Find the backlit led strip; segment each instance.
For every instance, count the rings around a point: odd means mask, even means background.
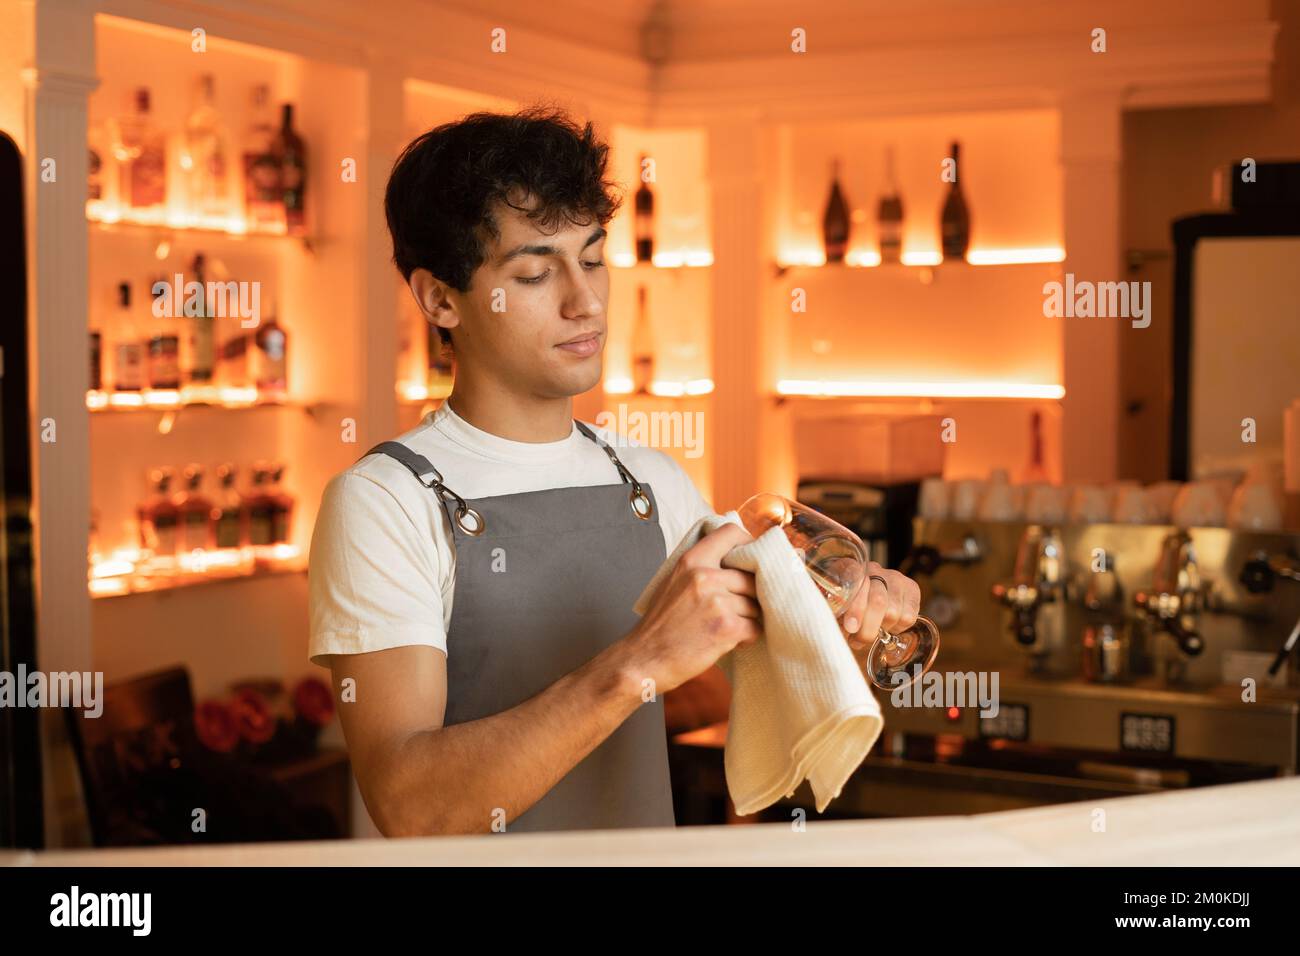
[[[1058,246],[997,249],[973,249],[967,252],[966,263],[973,265],[1051,264],[1065,261],[1065,251]],[[822,266],[826,264],[824,253],[817,249],[792,249],[782,254],[778,264],[784,267],[811,266]],[[945,259],[938,250],[914,250],[903,251],[900,258],[902,265],[916,267],[941,265]],[[845,256],[845,265],[852,267],[876,267],[882,264],[878,251],[850,249]]]
[[[1056,400],[1064,397],[1065,388],[1058,384],[1016,383],[989,381],[923,382],[782,380],[777,383],[777,394],[788,396],[922,398],[995,398]]]
[[[714,383],[710,378],[682,381],[674,381],[656,380],[650,384],[649,390],[652,395],[660,397],[676,397],[708,395],[714,390]],[[631,395],[634,390],[633,381],[628,377],[614,376],[605,380],[603,389],[606,395]]]

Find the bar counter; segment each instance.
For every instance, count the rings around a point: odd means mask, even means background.
[[[700,865],[1023,865],[1104,866],[1212,865],[1247,866],[1300,864],[1300,776],[1182,791],[968,816],[822,822],[810,818],[804,831],[785,823],[657,829],[482,836],[90,850],[0,852],[0,866],[240,866],[401,865],[405,866],[596,865],[647,866]]]

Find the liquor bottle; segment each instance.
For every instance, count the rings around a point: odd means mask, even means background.
[[[202,74],[198,81],[194,97],[195,106],[186,123],[184,138],[185,151],[181,158],[181,166],[185,170],[190,211],[205,217],[229,217],[232,205],[229,187],[228,138],[214,105],[214,80],[212,74]]]
[[[272,118],[269,87],[265,84],[258,84],[252,90],[253,120],[249,127],[243,161],[245,216],[247,228],[251,231],[284,232],[285,228],[285,213],[280,194],[280,167],[274,150],[276,133]]]
[[[215,335],[213,311],[207,299],[208,261],[204,254],[196,253],[191,268],[201,292],[196,301],[192,303],[187,296],[185,305],[186,327],[185,353],[182,358],[182,370],[186,382],[192,384],[208,384],[213,381],[215,354]]]
[[[112,387],[118,391],[141,391],[145,382],[144,348],[139,336],[131,306],[131,291],[129,282],[120,282],[117,287],[117,307],[109,337],[112,344]]]
[[[134,113],[117,120],[113,151],[120,173],[119,199],[122,206],[136,211],[161,212],[166,196],[166,153],[164,136],[154,127],[150,115],[150,94],[148,89],[141,87],[134,92]]]
[[[426,395],[430,398],[445,398],[450,394],[454,381],[454,372],[452,364],[446,354],[437,326],[431,322],[425,321],[426,332],[427,362]]]
[[[647,290],[645,285],[639,285],[637,291],[637,316],[633,331],[632,346],[634,389],[636,394],[643,395],[649,394],[654,372],[654,355],[653,338],[647,305]]]
[[[268,492],[269,469],[266,462],[258,461],[252,465],[250,485],[242,499],[242,506],[246,515],[247,543],[255,549],[265,549],[273,543],[274,525],[273,503]]]
[[[893,148],[886,149],[886,188],[879,201],[877,217],[880,257],[881,263],[898,263],[901,257],[903,221],[904,212],[895,177]]]
[[[148,557],[175,557],[177,547],[179,514],[171,494],[171,484],[175,473],[171,467],[154,468],[148,475],[152,494],[137,508],[141,547]]]
[[[213,519],[213,502],[201,492],[203,469],[199,464],[189,464],[183,469],[184,487],[175,500],[179,518],[177,551],[181,554],[187,554],[197,549],[210,551],[215,545],[215,523]]]
[[[146,375],[148,387],[152,389],[179,389],[181,385],[180,358],[180,337],[176,329],[175,320],[168,315],[156,320],[158,324],[153,334],[148,337],[146,356]],[[150,287],[152,288],[159,283],[167,284],[167,280],[161,276]]]
[[[841,189],[839,178],[839,160],[832,160],[832,183],[823,218],[823,241],[826,263],[842,263],[847,250],[850,230],[850,222],[848,206]]]
[[[1023,485],[1048,482],[1049,478],[1044,461],[1044,456],[1042,430],[1042,416],[1040,411],[1034,410],[1031,415],[1030,424],[1030,450],[1029,459],[1021,475],[1020,480]]]
[[[243,389],[252,387],[251,368],[250,358],[253,334],[238,330],[219,345],[218,352],[217,379],[220,385],[231,388]]]
[[[634,204],[635,212],[635,226],[636,260],[640,263],[651,262],[653,258],[654,206],[654,195],[649,185],[643,178],[647,156],[642,153],[639,158],[638,167],[641,183],[635,194]]]
[[[102,371],[103,337],[102,332],[96,328],[92,328],[89,334],[90,356],[89,379],[89,386],[92,391],[101,391],[103,387]]]
[[[259,400],[282,402],[287,398],[287,332],[278,323],[275,304],[271,303],[270,317],[261,323],[248,344],[249,373],[252,383],[257,390]]]
[[[285,468],[284,463],[274,462],[268,466],[269,487],[267,493],[270,504],[271,524],[271,544],[287,544],[290,536],[290,527],[294,504],[294,498],[287,493],[282,484]]]
[[[969,246],[970,236],[970,222],[968,210],[961,188],[961,173],[959,161],[959,143],[955,141],[951,145],[950,156],[952,160],[954,178],[943,207],[941,219],[941,240],[942,256],[946,260],[951,258],[964,261]]]
[[[305,146],[302,139],[292,128],[293,114],[293,104],[285,103],[282,108],[282,125],[276,137],[273,150],[279,173],[279,193],[283,208],[287,233],[291,235],[302,235],[305,230],[305,177],[306,169]]]
[[[217,470],[219,488],[212,512],[215,529],[215,543],[217,548],[238,548],[247,544],[246,516],[241,498],[235,486],[237,471],[233,463],[226,462],[219,466]]]
[[[108,155],[104,145],[104,130],[98,123],[88,127],[88,149],[87,200],[93,202],[103,201],[106,197],[105,181],[107,174],[106,164]]]

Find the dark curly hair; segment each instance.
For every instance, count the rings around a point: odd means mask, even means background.
[[[497,200],[523,211],[511,198],[536,202],[528,216],[546,230],[556,229],[563,217],[578,225],[593,221],[605,226],[623,202],[615,184],[605,179],[609,147],[597,139],[590,121],[581,127],[559,108],[534,106],[512,114],[477,112],[422,133],[405,148],[395,163],[386,188],[385,211],[394,249],[393,260],[405,279],[421,267],[460,292],[469,290],[472,273],[485,261],[487,240],[499,238],[499,229],[491,214],[491,204]],[[438,328],[444,346],[452,341],[447,330]]]

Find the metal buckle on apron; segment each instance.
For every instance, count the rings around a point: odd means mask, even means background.
[[[637,481],[632,479],[633,490],[630,499],[632,510],[635,516],[644,521],[652,520],[654,510],[653,504]]]
[[[452,490],[443,484],[443,476],[434,466],[431,473],[434,477],[429,483],[424,481],[424,475],[417,475],[417,479],[428,488],[433,490],[441,496],[449,496],[457,502],[454,516],[456,523],[462,532],[470,536],[480,536],[485,529],[485,523],[480,513],[468,506],[465,500]],[[465,518],[472,518],[472,523],[467,526]]]
[[[581,422],[575,422],[580,431],[599,446],[607,455],[615,466],[623,483],[631,483],[632,491],[629,497],[629,503],[634,516],[641,520],[648,521],[654,517],[654,505],[638,481],[624,465],[608,443],[604,442]]]

